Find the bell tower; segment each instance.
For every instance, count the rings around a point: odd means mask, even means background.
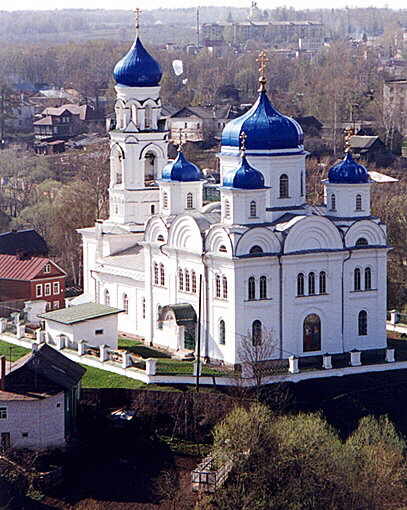
[[[136,38],[128,53],[117,63],[114,69],[115,87],[117,98],[115,105],[116,122],[109,134],[111,151],[110,160],[109,217],[106,223],[120,225],[132,232],[140,232],[144,230],[144,223],[149,216],[158,212],[159,198],[158,180],[161,176],[161,170],[167,162],[168,136],[165,120],[161,118],[160,82],[162,74],[159,63],[146,51],[139,37],[139,20],[140,10],[136,8]]]

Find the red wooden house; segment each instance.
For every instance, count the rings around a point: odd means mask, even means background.
[[[57,264],[47,257],[0,254],[0,301],[33,300],[43,300],[47,301],[47,310],[57,309],[65,307],[65,283],[66,273]]]

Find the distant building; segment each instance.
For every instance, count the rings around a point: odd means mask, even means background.
[[[381,139],[377,136],[355,136],[350,137],[350,147],[353,154],[366,161],[375,161],[378,156],[384,155],[388,153],[388,151],[385,146]]]
[[[191,106],[185,107],[170,115],[168,122],[168,127],[170,131],[171,138],[178,141],[180,130],[182,130],[182,134],[186,141],[194,142],[203,140],[210,136],[220,135],[227,122],[231,117],[232,106],[218,105],[220,106]]]
[[[43,300],[47,301],[47,310],[63,308],[65,305],[65,295],[64,297],[66,272],[48,257],[40,257],[32,256],[0,254],[0,301],[26,301]]]
[[[385,82],[383,88],[383,112],[387,129],[390,131],[396,129],[403,136],[407,136],[407,78],[401,79],[393,79]]]
[[[85,131],[90,121],[94,120],[93,110],[87,105],[65,104],[59,107],[46,107],[41,113],[40,118],[33,123],[35,138],[41,140],[46,139],[51,137],[55,139],[67,139]]]
[[[5,356],[0,357],[0,446],[5,449],[10,448],[33,448],[33,449],[64,446],[69,438],[74,434],[76,429],[77,409],[79,398],[80,382],[86,370],[47,344],[38,345],[33,343],[33,351],[11,365],[7,374]]]
[[[225,44],[238,45],[242,45],[251,40],[260,40],[268,45],[287,47],[290,45],[298,48],[300,44],[302,50],[318,51],[322,46],[324,41],[324,33],[322,23],[315,21],[253,21],[249,20],[244,22],[203,24],[201,28],[202,38],[204,46],[209,47],[217,46]]]
[[[49,252],[47,244],[44,238],[33,229],[27,229],[23,230],[14,230],[0,234],[0,254],[34,256],[47,256]]]

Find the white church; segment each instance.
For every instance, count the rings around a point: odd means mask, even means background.
[[[252,343],[271,342],[273,346],[268,357],[285,359],[293,355],[297,357],[386,347],[386,278],[388,250],[385,225],[370,213],[370,191],[372,182],[366,169],[352,158],[350,153],[329,170],[323,206],[310,206],[306,201],[305,151],[302,131],[297,122],[275,110],[267,94],[265,77],[261,77],[258,99],[247,113],[229,122],[224,129],[219,154],[221,177],[219,202],[203,203],[204,178],[199,168],[185,158],[181,146],[175,161],[167,161],[168,130],[161,112],[160,87],[161,71],[159,65],[146,50],[138,36],[130,50],[115,66],[117,100],[115,105],[116,125],[110,132],[111,144],[110,213],[108,219],[79,231],[83,240],[84,274],[84,300],[115,306],[124,310],[119,316],[119,331],[144,338],[145,343],[177,351],[195,350],[199,332],[202,359],[232,365],[241,362],[241,343],[251,337]]]

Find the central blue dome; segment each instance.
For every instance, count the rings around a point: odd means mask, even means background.
[[[366,168],[355,161],[352,156],[350,152],[348,152],[343,160],[331,167],[328,174],[328,179],[330,183],[349,184],[360,184],[369,182],[369,176],[368,172]]]
[[[293,119],[283,115],[274,108],[269,99],[265,91],[262,91],[253,106],[243,115],[229,122],[223,130],[221,144],[228,147],[240,147],[240,136],[243,131],[247,135],[246,144],[246,150],[270,150],[303,149],[303,132],[301,126]]]
[[[223,181],[223,186],[227,187],[251,190],[260,189],[265,189],[264,178],[263,174],[259,171],[251,166],[243,154],[241,161],[241,165],[236,169],[229,172],[224,176]]]
[[[177,157],[174,161],[170,163],[165,166],[162,172],[162,181],[180,181],[185,182],[194,181],[198,181],[202,179],[202,175],[200,169],[195,165],[187,160],[181,150]]]
[[[113,73],[115,79],[118,84],[133,87],[148,87],[157,86],[161,80],[162,74],[159,63],[146,51],[138,36],[129,51],[115,66]]]

